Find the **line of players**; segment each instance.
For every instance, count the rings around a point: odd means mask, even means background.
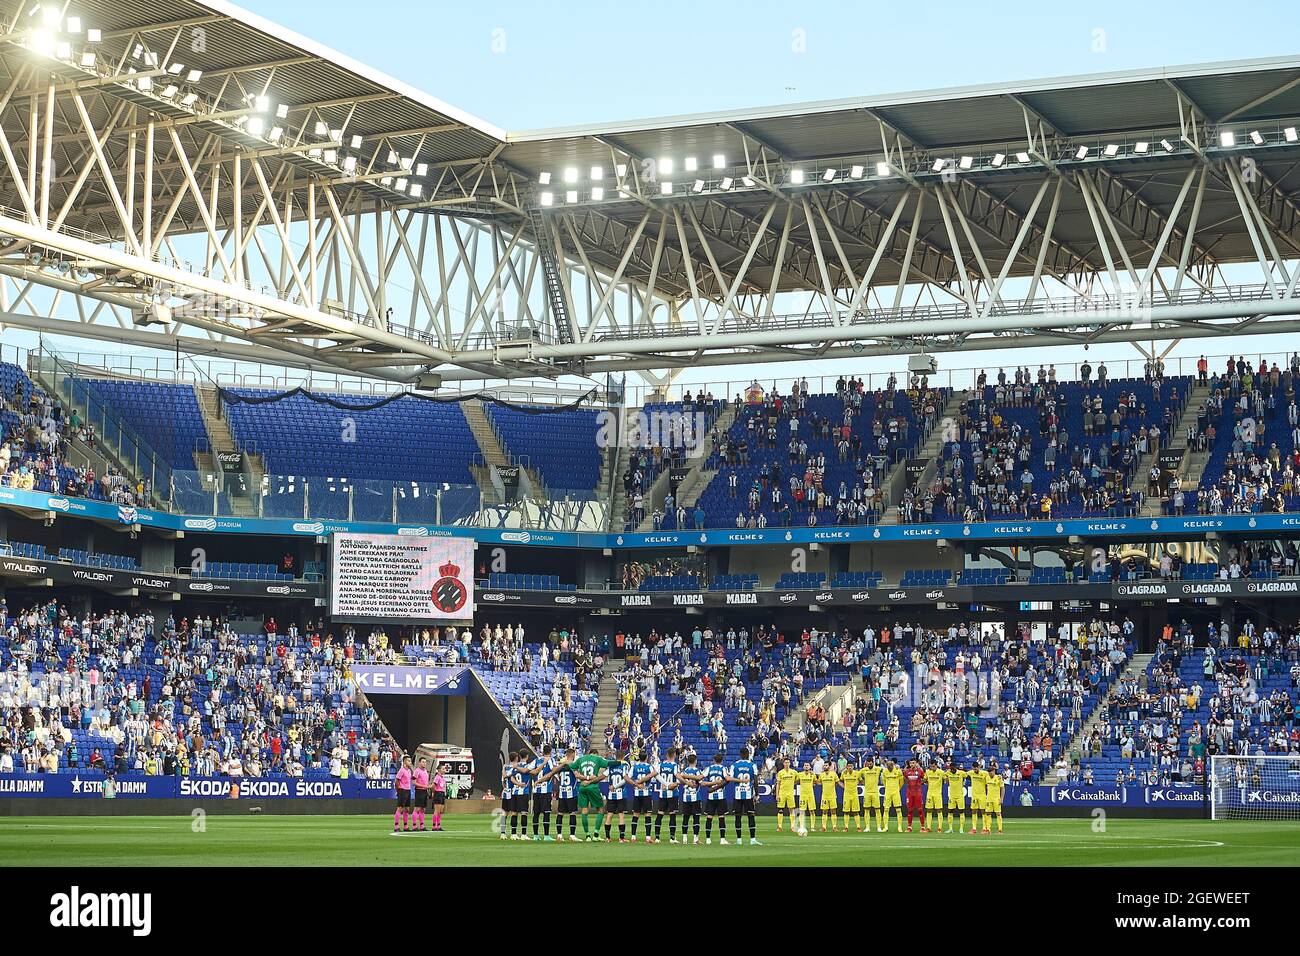
[[[870,832],[873,811],[878,833],[888,830],[890,810],[896,811],[898,832],[903,832],[903,814],[906,807],[906,831],[911,833],[915,816],[922,832],[942,831],[946,806],[948,834],[954,832],[954,822],[958,823],[958,832],[964,831],[967,805],[966,788],[970,789],[971,835],[979,832],[979,815],[983,813],[983,834],[989,834],[995,819],[997,832],[1003,832],[1002,804],[1005,784],[994,759],[985,768],[980,760],[968,770],[952,760],[946,768],[936,764],[924,770],[914,758],[901,768],[892,758],[879,762],[869,755],[861,767],[854,769],[850,764],[840,771],[832,760],[817,774],[806,761],[801,772],[794,770],[786,758],[776,774],[777,831],[783,830],[784,815],[790,815],[792,830],[802,836],[820,820],[822,831],[839,829],[838,812],[843,812],[845,833],[852,819],[858,832]],[[814,785],[820,789],[820,800],[814,800]],[[804,822],[795,821],[797,812]]]
[[[617,814],[618,843],[637,843],[639,824],[644,823],[644,843],[660,843],[666,817],[670,844],[701,844],[701,818],[705,819],[704,844],[711,844],[716,819],[720,845],[727,845],[725,816],[733,814],[736,846],[742,844],[742,817],[747,818],[750,845],[758,845],[755,807],[758,772],[747,748],[741,748],[738,759],[728,765],[720,752],[709,765],[701,767],[693,751],[680,755],[671,747],[660,762],[650,763],[643,747],[634,749],[625,761],[612,749],[608,758],[591,752],[581,756],[571,747],[558,759],[549,745],[534,759],[511,751],[503,768],[502,806],[510,831],[503,826],[500,839],[564,842],[564,819],[567,815],[569,842],[613,842],[612,829]],[[733,800],[727,801],[726,788],[734,787]],[[550,835],[553,812],[556,826],[555,836]],[[681,840],[677,838],[678,816],[681,820]],[[580,819],[583,837],[576,835]],[[531,837],[527,829],[531,815]]]

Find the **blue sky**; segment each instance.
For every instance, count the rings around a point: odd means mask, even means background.
[[[639,3],[604,0],[456,3],[398,0],[372,5],[334,0],[248,0],[248,8],[509,130],[985,83],[1289,54],[1298,46],[1287,31],[1267,26],[1293,21],[1294,5],[1267,0],[1235,4],[1203,2],[1111,2],[994,5],[978,2],[855,3],[838,0],[804,3],[745,0],[736,4],[679,0]]]

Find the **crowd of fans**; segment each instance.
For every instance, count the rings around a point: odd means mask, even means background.
[[[1197,372],[1210,391],[1208,399],[1198,407],[1196,418],[1186,426],[1190,446],[1211,452],[1211,464],[1195,492],[1195,511],[1207,514],[1293,511],[1300,498],[1296,474],[1300,473],[1300,408],[1296,405],[1295,383],[1300,374],[1300,353],[1296,353],[1285,369],[1261,359],[1254,369],[1243,357],[1229,358],[1223,371],[1210,374],[1202,355]],[[1164,504],[1168,512],[1182,515],[1189,510],[1186,491],[1178,483],[1169,490]],[[1281,435],[1273,438],[1275,428]]]
[[[1228,621],[1206,623],[1199,632],[1185,620],[1165,626],[1149,671],[1126,675],[1110,698],[1104,720],[1081,743],[1082,760],[1071,767],[1071,777],[1086,784],[1137,783],[1152,786],[1202,783],[1209,758],[1216,755],[1300,754],[1300,628],[1245,620],[1235,625]],[[1089,761],[1109,751],[1121,761],[1113,779],[1097,780]]]
[[[261,635],[235,634],[229,622],[207,616],[158,623],[151,614],[118,612],[78,617],[54,601],[18,611],[8,623],[2,646],[5,681],[0,693],[0,770],[48,772],[89,767],[119,773],[241,777],[363,774],[375,780],[389,775],[397,750],[373,709],[354,700],[349,670],[352,662],[394,660],[397,652],[375,636],[363,643],[350,627],[336,637],[318,625],[280,630],[272,618]]]
[[[900,505],[900,519],[907,523],[946,519],[968,522],[1013,517],[1049,519],[1064,507],[1086,514],[1121,516],[1138,514],[1144,495],[1133,483],[1140,460],[1157,452],[1174,424],[1184,398],[1176,383],[1165,381],[1163,363],[1148,363],[1145,382],[1155,407],[1149,409],[1135,391],[1121,389],[1111,401],[1104,362],[1094,383],[1089,365],[1080,368],[1080,382],[1065,389],[1058,381],[1055,366],[1040,367],[1035,377],[1028,367],[1016,368],[1010,377],[1000,368],[991,385],[985,372],[979,373],[975,388],[964,395],[956,420],[944,421],[944,450],[930,487],[909,489]],[[1066,421],[1077,421],[1082,435],[1071,434]],[[1010,412],[1014,409],[1033,409],[1033,418]]]

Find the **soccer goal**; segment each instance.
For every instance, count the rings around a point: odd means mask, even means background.
[[[1247,756],[1217,755],[1211,758],[1209,778],[1207,784],[1212,819],[1300,820],[1300,754]]]

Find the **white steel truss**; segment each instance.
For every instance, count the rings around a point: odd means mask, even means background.
[[[1300,144],[1286,115],[1240,125],[1296,88],[1290,80],[1214,116],[1172,78],[1164,124],[1083,133],[1027,92],[995,95],[1024,125],[1019,138],[951,143],[915,129],[900,109],[858,108],[855,143],[794,155],[744,116],[709,126],[724,157],[671,176],[662,160],[617,129],[555,136],[591,169],[579,187],[567,168],[545,168],[548,144],[495,131],[366,75],[340,95],[325,95],[340,64],[211,4],[168,0],[175,16],[140,24],[125,4],[100,0],[79,14],[68,3],[52,16],[9,1],[0,15],[0,325],[406,382],[431,371],[448,381],[656,370],[924,350],[949,351],[1122,341],[1139,342],[1300,330]],[[240,63],[205,57],[190,38],[195,29],[236,32],[249,53]],[[89,35],[95,15],[105,22],[93,43]]]

